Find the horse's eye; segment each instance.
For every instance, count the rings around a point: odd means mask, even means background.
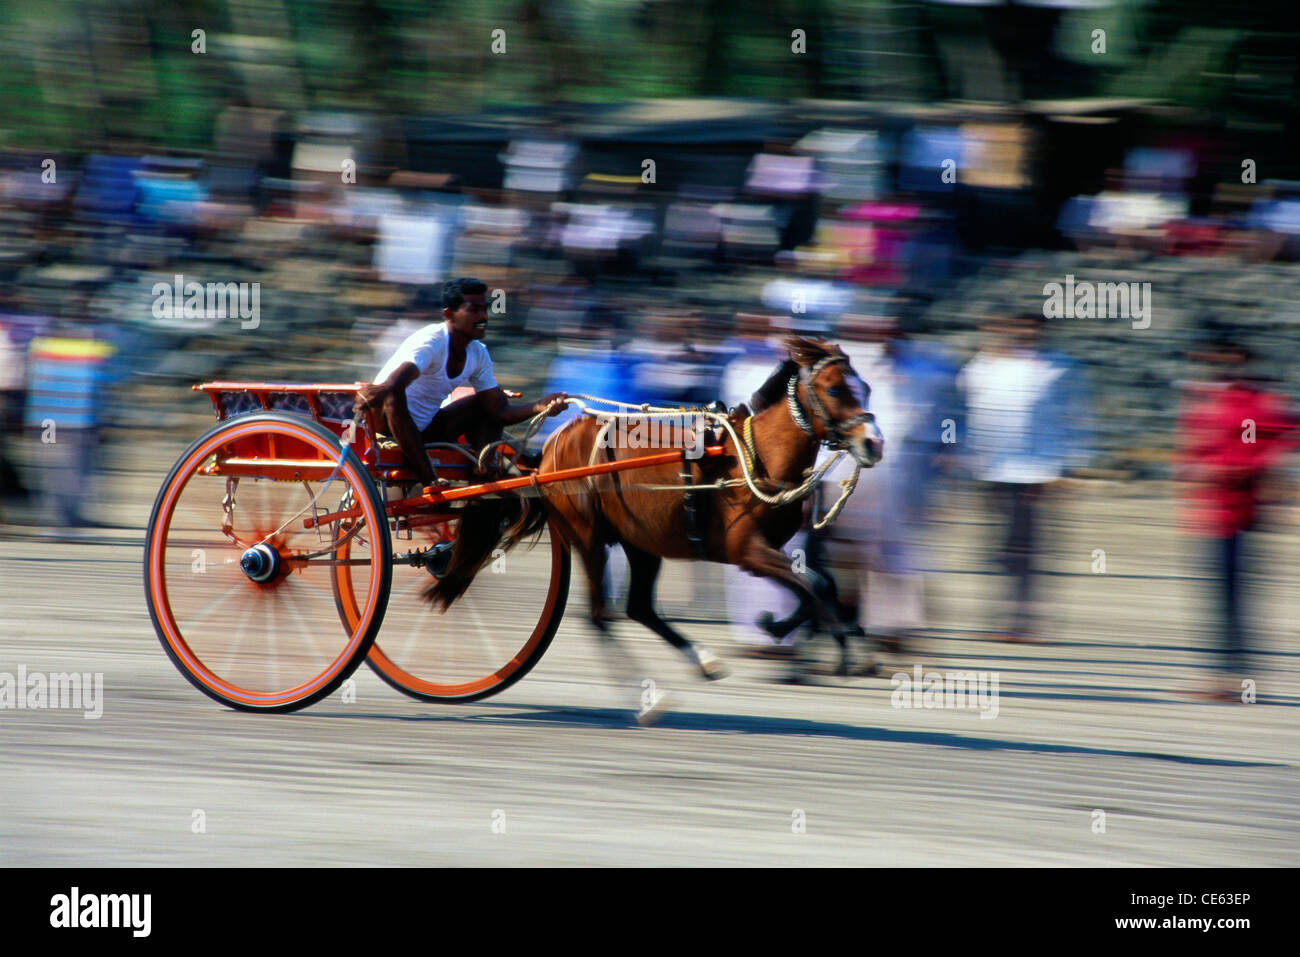
[[[844,400],[850,398],[852,394],[848,387],[844,385],[836,385],[828,389],[828,395],[838,400]]]

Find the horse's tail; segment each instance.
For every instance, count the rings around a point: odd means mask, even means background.
[[[445,611],[465,592],[498,546],[507,551],[529,534],[538,530],[546,521],[545,505],[540,498],[511,498],[469,500],[461,512],[459,528],[447,572],[439,579],[426,586],[422,594],[425,599]]]

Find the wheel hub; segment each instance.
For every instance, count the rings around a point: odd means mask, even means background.
[[[252,582],[263,584],[273,579],[279,571],[281,566],[280,555],[276,549],[265,543],[259,543],[246,550],[241,557],[240,562],[241,569]]]

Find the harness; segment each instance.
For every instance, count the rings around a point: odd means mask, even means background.
[[[864,412],[837,424],[832,420],[821,399],[811,384],[822,371],[831,365],[842,363],[847,366],[850,361],[846,355],[826,356],[813,365],[806,375],[810,387],[805,390],[814,413],[822,423],[824,435],[819,441],[822,445],[835,450],[843,449],[844,434],[861,424],[875,421],[874,413]],[[790,375],[786,390],[789,413],[799,428],[811,437],[818,438],[798,398],[797,392],[800,373]]]
[[[813,493],[826,473],[845,456],[843,431],[864,422],[874,421],[874,414],[863,412],[837,428],[813,388],[807,390],[812,398],[813,412],[823,424],[824,438],[818,439],[797,395],[799,375],[795,373],[787,383],[788,408],[792,418],[804,432],[837,452],[821,466],[811,470],[802,483],[792,488],[781,485],[772,494],[758,487],[754,478],[764,471],[754,439],[751,416],[745,419],[738,432],[728,417],[711,408],[661,407],[647,403],[638,405],[585,394],[568,394],[568,404],[577,406],[583,414],[596,418],[601,426],[592,445],[589,461],[593,465],[611,427],[624,419],[679,415],[689,412],[706,419],[731,438],[737,451],[743,477],[738,479],[718,479],[707,484],[697,484],[684,450],[679,485],[638,485],[641,490],[675,492],[684,494],[688,525],[688,537],[695,551],[703,557],[702,522],[693,502],[697,492],[744,486],[759,501],[774,507],[783,507],[803,500]],[[859,465],[851,477],[841,481],[841,494],[829,511],[814,527],[820,529],[833,522],[854,490],[861,470]],[[847,356],[829,356],[818,361],[807,373],[810,382],[830,364],[850,362]],[[541,426],[545,413],[531,419],[519,445],[525,445]],[[592,491],[596,492],[595,479],[591,476],[586,479]],[[592,408],[588,402],[613,408]]]

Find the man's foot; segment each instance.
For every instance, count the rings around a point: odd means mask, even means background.
[[[1242,703],[1242,692],[1240,686],[1226,681],[1214,681],[1198,687],[1185,690],[1186,695],[1198,700],[1216,703]]]
[[[1047,639],[1040,636],[1022,632],[1006,632],[993,634],[992,639],[1010,643],[1036,645],[1048,644]]]

